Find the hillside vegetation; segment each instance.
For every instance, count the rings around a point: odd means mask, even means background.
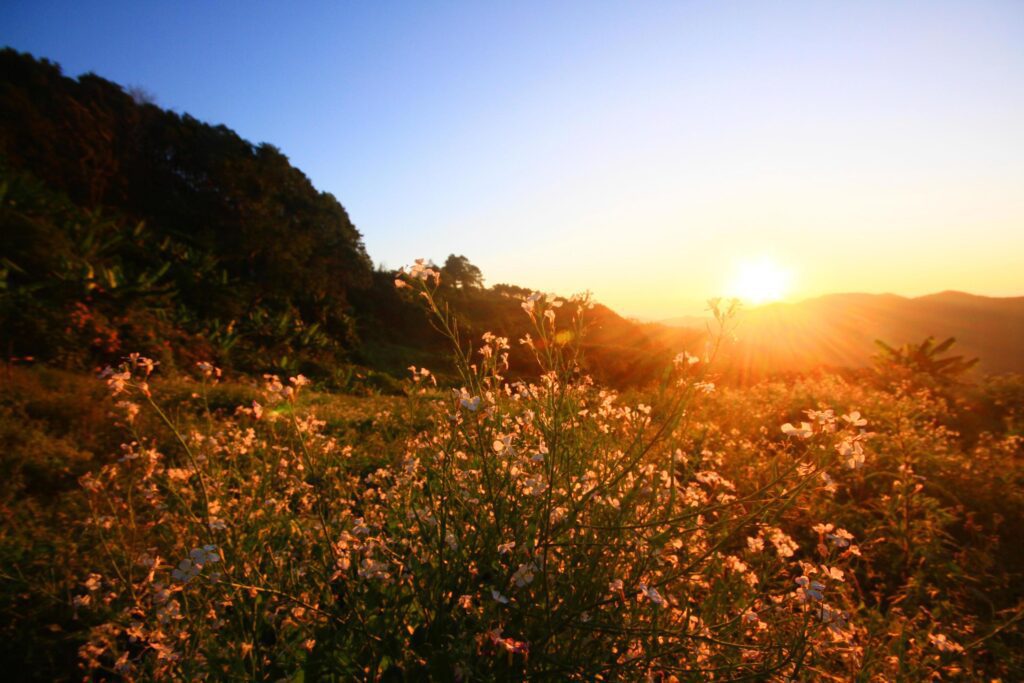
[[[272,144],[251,144],[224,126],[213,126],[161,108],[96,75],[67,78],[56,65],[8,50],[0,52],[0,343],[7,358],[31,358],[75,369],[115,362],[128,351],[143,352],[169,366],[188,367],[198,359],[212,359],[227,368],[244,372],[301,371],[344,389],[360,384],[379,389],[395,388],[392,380],[373,371],[400,374],[411,360],[428,359],[443,373],[449,352],[419,308],[394,295],[394,272],[375,272],[360,235],[342,205],[330,194],[320,192]],[[617,383],[646,381],[671,350],[661,339],[694,339],[698,334],[644,328],[604,310],[590,348],[600,376]],[[530,291],[511,286],[484,289],[482,276],[466,258],[451,256],[446,263],[446,286],[468,329],[522,336],[527,328],[510,313],[519,307],[509,296]]]
[[[2,535],[4,638],[0,656],[28,678],[317,680],[709,680],[1014,680],[1024,672],[1021,529],[1024,383],[1001,381],[967,393],[938,358],[931,375],[910,372],[912,355],[895,352],[879,366],[890,373],[878,387],[830,376],[723,390],[714,384],[722,334],[702,356],[679,354],[656,389],[626,396],[594,384],[579,364],[590,303],[532,296],[519,309],[533,330],[523,344],[544,372],[536,382],[507,382],[508,339],[485,333],[472,356],[455,353],[460,390],[440,390],[428,368],[412,367],[404,399],[357,399],[314,393],[305,377],[267,375],[257,384],[222,383],[220,369],[202,362],[191,377],[168,375],[146,357],[133,356],[100,379],[12,367],[0,399],[0,432],[7,446],[1,499],[11,521]],[[435,296],[437,271],[420,267],[401,279],[457,344],[461,334]],[[730,321],[719,311],[720,333]]]

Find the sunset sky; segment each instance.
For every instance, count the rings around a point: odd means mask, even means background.
[[[375,262],[394,268],[417,258],[463,254],[482,269],[488,283],[508,282],[565,294],[587,289],[621,313],[655,319],[700,312],[705,298],[728,293],[761,272],[782,273],[788,300],[847,290],[918,295],[952,288],[989,295],[1024,295],[1024,3],[721,2],[619,3],[258,3],[65,3],[8,1],[0,5],[0,43],[61,63],[69,76],[91,71],[124,85],[141,86],[165,107],[230,127],[249,140],[275,144],[322,190],[333,193],[347,208]]]

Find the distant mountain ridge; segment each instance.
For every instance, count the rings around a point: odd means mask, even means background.
[[[1024,372],[1024,297],[990,297],[949,290],[938,293],[912,298],[891,294],[840,293],[827,295],[794,303],[776,303],[744,310],[740,315],[736,332],[738,343],[733,360],[746,372],[784,372],[806,370],[811,366],[857,367],[866,366],[877,349],[875,339],[894,344],[920,341],[932,335],[940,340],[951,336],[957,339],[954,353],[980,358],[979,369],[987,373]]]

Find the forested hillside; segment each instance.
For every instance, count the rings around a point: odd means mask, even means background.
[[[223,125],[215,126],[163,109],[96,75],[66,78],[57,65],[9,50],[0,51],[0,216],[2,257],[0,323],[4,355],[16,359],[32,358],[74,368],[88,368],[116,361],[130,350],[151,354],[168,367],[211,357],[228,368],[247,372],[302,371],[343,388],[368,383],[379,389],[393,386],[388,376],[403,372],[411,357],[444,371],[449,353],[419,307],[393,289],[394,272],[375,272],[359,233],[338,199],[315,189],[307,177],[271,144],[251,144]],[[674,348],[700,334],[640,326],[599,307],[588,347],[596,374],[618,384],[652,379]],[[443,296],[455,302],[468,340],[487,329],[516,338],[525,333],[516,297],[530,290],[508,285],[485,290],[481,273],[464,257],[451,256],[445,264]]]
[[[70,361],[69,354],[115,355],[140,346],[169,360],[175,338],[199,355],[231,356],[247,366],[260,366],[259,352],[270,347],[279,356],[301,353],[311,361],[338,357],[355,345],[350,292],[370,286],[372,268],[358,232],[335,197],[321,192],[271,144],[252,145],[224,126],[212,126],[134,98],[117,85],[96,76],[64,78],[58,66],[7,50],[0,54],[0,162],[3,174],[2,239],[5,289],[3,323],[7,352]]]

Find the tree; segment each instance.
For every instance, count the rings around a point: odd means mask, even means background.
[[[470,262],[465,256],[450,254],[441,270],[442,282],[460,289],[472,288],[479,289],[483,287],[483,278],[481,270]]]

